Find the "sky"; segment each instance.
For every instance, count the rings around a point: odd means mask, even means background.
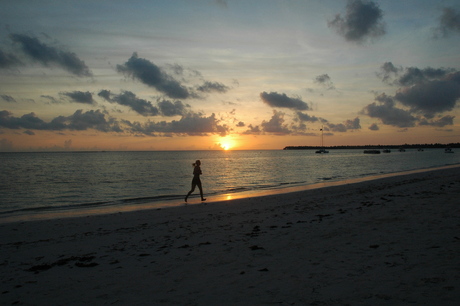
[[[356,0],[164,0],[64,0],[58,1],[0,0],[0,151],[123,150],[250,150],[281,149],[287,146],[320,146],[322,132],[325,146],[348,145],[388,145],[460,142],[460,3],[456,0],[390,0],[386,1]]]

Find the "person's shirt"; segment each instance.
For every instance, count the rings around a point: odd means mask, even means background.
[[[202,172],[199,166],[195,166],[193,173],[194,176],[198,176],[202,174]]]

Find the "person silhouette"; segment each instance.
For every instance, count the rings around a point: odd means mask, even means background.
[[[193,164],[194,168],[193,175],[194,175],[192,180],[191,189],[188,193],[185,198],[185,202],[187,202],[187,200],[191,193],[195,191],[196,186],[198,186],[200,192],[201,200],[201,201],[205,201],[206,200],[203,196],[202,183],[201,185],[200,175],[202,174],[201,167],[200,169],[201,161],[199,160],[195,160],[197,161]]]

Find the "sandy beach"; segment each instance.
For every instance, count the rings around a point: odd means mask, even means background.
[[[456,167],[325,188],[197,205],[71,218],[1,224],[0,251],[1,286],[0,305],[410,305],[459,305],[460,299],[460,168]]]

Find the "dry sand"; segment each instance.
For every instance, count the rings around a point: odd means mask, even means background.
[[[105,215],[2,224],[0,241],[1,305],[284,305],[460,305],[460,168],[456,167],[327,188],[199,205]]]

